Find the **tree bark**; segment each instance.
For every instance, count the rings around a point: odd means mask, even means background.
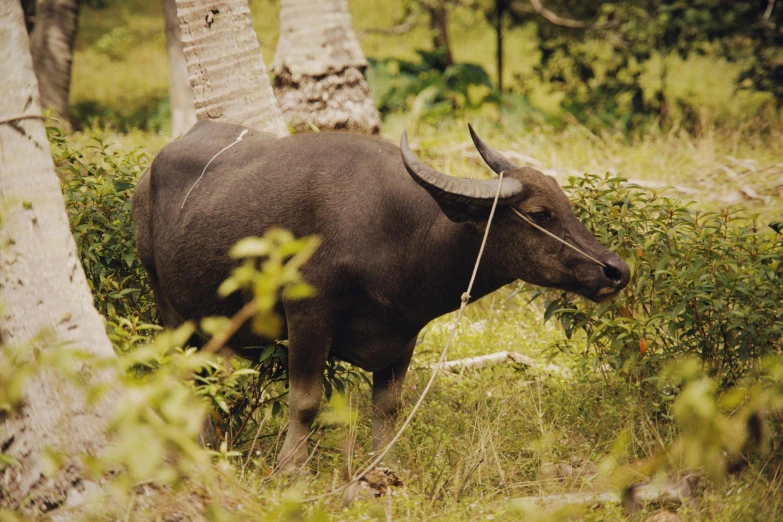
[[[192,92],[190,84],[187,65],[185,59],[179,22],[177,15],[176,0],[164,0],[166,41],[169,69],[170,102],[171,114],[172,137],[179,137],[190,129],[197,121]]]
[[[341,129],[372,133],[380,131],[380,117],[375,107],[364,73],[367,63],[352,27],[347,0],[281,0],[280,15],[280,34],[272,68],[275,73],[275,93],[288,125],[298,131],[308,131],[314,126],[319,129]]]
[[[504,15],[508,7],[508,0],[495,0],[495,21],[496,43],[496,61],[498,92],[502,93],[504,88],[503,83],[504,56],[503,25]]]
[[[208,119],[235,123],[281,136],[289,134],[278,108],[252,24],[247,0],[176,0],[184,51],[198,120]]]
[[[43,122],[34,116],[42,110],[21,6],[18,2],[0,2],[0,46],[4,51],[0,66],[0,97],[3,101],[0,116],[0,300],[0,368],[20,363],[11,359],[11,347],[23,348],[26,360],[62,347],[64,343],[99,357],[115,357],[105,332],[103,321],[95,309],[70,229],[59,182],[54,170]],[[60,505],[90,485],[82,476],[77,455],[98,454],[106,442],[104,431],[108,417],[109,399],[97,405],[87,405],[80,390],[52,371],[39,373],[25,382],[20,408],[0,415],[0,450],[17,460],[20,465],[0,467],[0,505],[34,514],[48,511]],[[41,454],[48,447],[66,456],[65,465],[53,477],[44,478],[41,467]]]
[[[444,49],[445,53],[443,59],[443,64],[447,67],[454,64],[448,36],[448,14],[446,6],[446,0],[433,0],[424,6],[427,11],[430,19],[430,26],[433,36],[433,46],[435,50]]]
[[[69,100],[73,51],[78,28],[79,0],[38,0],[37,3],[34,27],[30,36],[30,49],[39,86],[41,104],[46,108],[50,108],[66,129],[70,129],[69,114]]]

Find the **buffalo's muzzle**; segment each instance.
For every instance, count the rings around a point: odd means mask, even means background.
[[[606,265],[602,269],[605,280],[603,286],[589,298],[596,302],[605,302],[614,299],[622,289],[626,287],[630,278],[630,270],[626,262],[618,256],[614,256],[613,258],[602,262]]]

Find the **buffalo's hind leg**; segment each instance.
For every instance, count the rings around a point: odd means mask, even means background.
[[[412,353],[416,343],[416,336],[406,344],[401,356],[396,362],[384,369],[373,373],[372,405],[373,409],[372,452],[382,451],[390,442],[395,434],[395,424],[401,403],[402,387],[411,359]]]
[[[296,313],[291,313],[290,307],[286,305],[286,317],[288,321],[289,346],[288,361],[289,391],[289,418],[288,431],[279,455],[278,463],[281,469],[288,471],[296,470],[306,462],[308,455],[307,440],[310,427],[318,412],[323,391],[323,377],[328,355],[332,341],[332,331],[327,326],[328,322],[320,311],[314,306],[304,306],[302,302],[296,304]]]
[[[167,328],[172,329],[177,328],[186,322],[182,318],[171,305],[163,292],[155,274],[148,270],[149,282],[154,294],[158,313],[163,324]],[[212,419],[212,414],[208,414],[205,418],[199,436],[199,441],[202,446],[214,449],[220,447],[220,439]],[[201,340],[195,333],[188,342],[189,345],[201,345]]]

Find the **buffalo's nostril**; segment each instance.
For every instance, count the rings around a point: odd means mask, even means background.
[[[603,271],[606,277],[614,283],[617,284],[621,283],[623,279],[623,275],[620,269],[608,263],[603,267]]]

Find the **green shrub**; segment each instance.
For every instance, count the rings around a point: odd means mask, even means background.
[[[712,375],[718,377],[723,385],[733,383],[765,355],[780,352],[783,326],[780,304],[783,300],[783,244],[778,223],[763,225],[757,217],[742,210],[725,210],[718,212],[700,212],[666,194],[623,184],[623,179],[588,175],[582,178],[571,178],[566,190],[570,192],[575,213],[602,243],[626,259],[632,271],[630,283],[619,298],[609,303],[594,304],[567,294],[539,293],[548,296],[545,319],[558,318],[569,339],[559,348],[578,351],[578,339],[586,339],[583,350],[596,365],[605,364],[622,373],[659,368],[660,364],[680,355],[699,356]],[[581,331],[585,337],[573,335]]]
[[[132,44],[133,37],[130,29],[126,26],[117,26],[106,33],[99,38],[94,47],[96,51],[109,57],[110,61],[119,61],[124,60],[128,53]]]
[[[146,154],[138,148],[128,153],[119,152],[98,135],[92,134],[90,144],[80,149],[74,148],[56,127],[48,127],[50,141],[55,162],[61,181],[71,228],[96,308],[106,319],[109,336],[120,351],[127,351],[134,342],[147,338],[154,327],[155,307],[146,272],[136,254],[134,229],[131,217],[131,198],[137,180],[149,160]]]
[[[766,92],[766,110],[777,111],[783,99],[781,53],[774,27],[783,19],[783,10],[764,3],[745,0],[722,2],[710,0],[640,2],[620,0],[581,2],[554,0],[547,5],[554,11],[584,22],[583,27],[576,28],[538,21],[536,16],[512,6],[512,19],[517,23],[535,20],[540,43],[541,61],[535,68],[539,80],[551,91],[563,95],[563,108],[589,127],[596,128],[615,123],[630,130],[658,118],[666,122],[674,117],[686,125],[699,128],[702,108],[688,97],[673,97],[670,87],[676,80],[669,71],[666,58],[676,56],[683,60],[689,57],[704,56],[736,63],[736,73],[729,79],[737,93]],[[660,67],[652,65],[659,58],[663,61]],[[651,82],[651,76],[657,76],[657,81]]]
[[[429,52],[420,50],[421,62],[413,62],[391,59],[379,60],[371,59],[367,74],[377,106],[383,115],[393,112],[411,111],[416,117],[436,119],[451,114],[455,111],[479,106],[490,98],[493,87],[489,76],[481,66],[467,63],[457,63],[448,66],[444,65],[440,51]]]

